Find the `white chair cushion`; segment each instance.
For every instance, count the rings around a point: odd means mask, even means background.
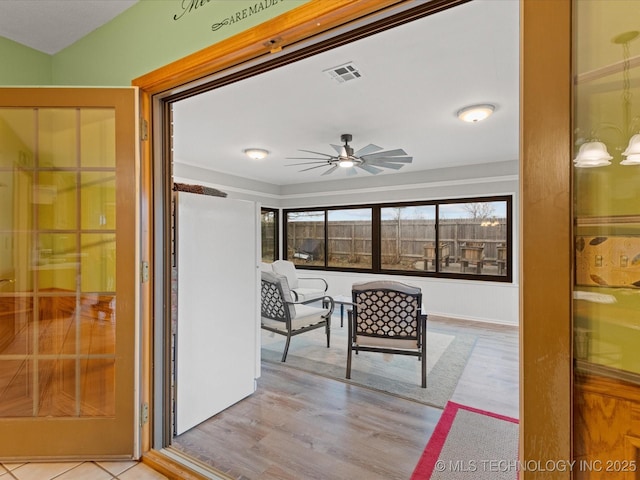
[[[414,350],[418,348],[418,342],[415,340],[403,340],[399,338],[392,338],[372,337],[357,335],[355,343],[359,346],[365,346],[389,348],[406,349],[412,349]]]
[[[314,307],[306,305],[295,305],[295,316],[292,320],[292,329],[296,330],[300,328],[319,323],[325,319],[322,317],[328,313],[328,309]],[[285,323],[277,320],[269,319],[263,317],[262,322],[265,325],[275,328],[279,330],[286,331],[286,327]]]
[[[324,290],[321,290],[309,288],[303,288],[299,287],[294,290],[298,297],[298,302],[306,302],[311,300],[324,298],[325,294]]]
[[[261,278],[267,281],[274,283],[279,283],[282,289],[283,297],[284,302],[294,302],[293,296],[289,287],[286,276],[279,275],[273,272],[265,271],[261,271]],[[289,303],[285,303],[285,307],[289,309],[290,316],[293,318],[295,317],[296,313],[294,306]],[[282,323],[284,322],[277,321],[275,322]],[[266,317],[262,317],[264,322],[265,318]]]
[[[272,268],[275,273],[286,276],[290,289],[296,290],[299,286],[298,280],[296,272],[295,266],[292,262],[284,260],[278,260],[272,263]]]
[[[418,287],[404,283],[393,281],[379,280],[381,281],[373,281],[353,284],[352,289],[356,291],[367,290],[374,290],[378,289],[385,290],[396,290],[407,294],[414,295],[421,293],[421,289]]]
[[[262,272],[273,272],[272,265],[271,263],[263,262],[262,261],[260,266]]]

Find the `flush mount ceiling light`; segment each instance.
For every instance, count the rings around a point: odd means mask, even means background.
[[[492,114],[495,109],[495,106],[490,104],[481,104],[464,107],[457,112],[458,118],[466,122],[474,123],[483,120],[487,118]]]
[[[250,149],[245,149],[244,152],[248,157],[254,160],[260,160],[265,158],[269,153],[267,150],[258,148],[248,148]]]

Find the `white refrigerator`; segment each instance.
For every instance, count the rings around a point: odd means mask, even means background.
[[[260,206],[254,202],[183,192],[178,192],[176,196],[175,240],[177,272],[177,317],[175,329],[175,411],[175,434],[178,435],[234,404],[254,392],[260,372],[259,271],[260,227]]]

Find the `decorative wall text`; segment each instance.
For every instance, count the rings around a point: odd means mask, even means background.
[[[237,11],[231,15],[212,24],[211,30],[215,31],[225,26],[234,24],[244,20],[252,16],[275,6],[284,1],[282,0],[259,0],[252,5]],[[214,0],[180,0],[180,5],[181,11],[173,16],[174,21],[182,19],[185,15],[196,11],[200,8],[212,2]]]

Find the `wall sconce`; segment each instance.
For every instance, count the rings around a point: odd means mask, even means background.
[[[248,148],[250,149],[245,149],[244,152],[248,157],[254,160],[261,160],[265,158],[269,153],[267,150],[258,148]]]

